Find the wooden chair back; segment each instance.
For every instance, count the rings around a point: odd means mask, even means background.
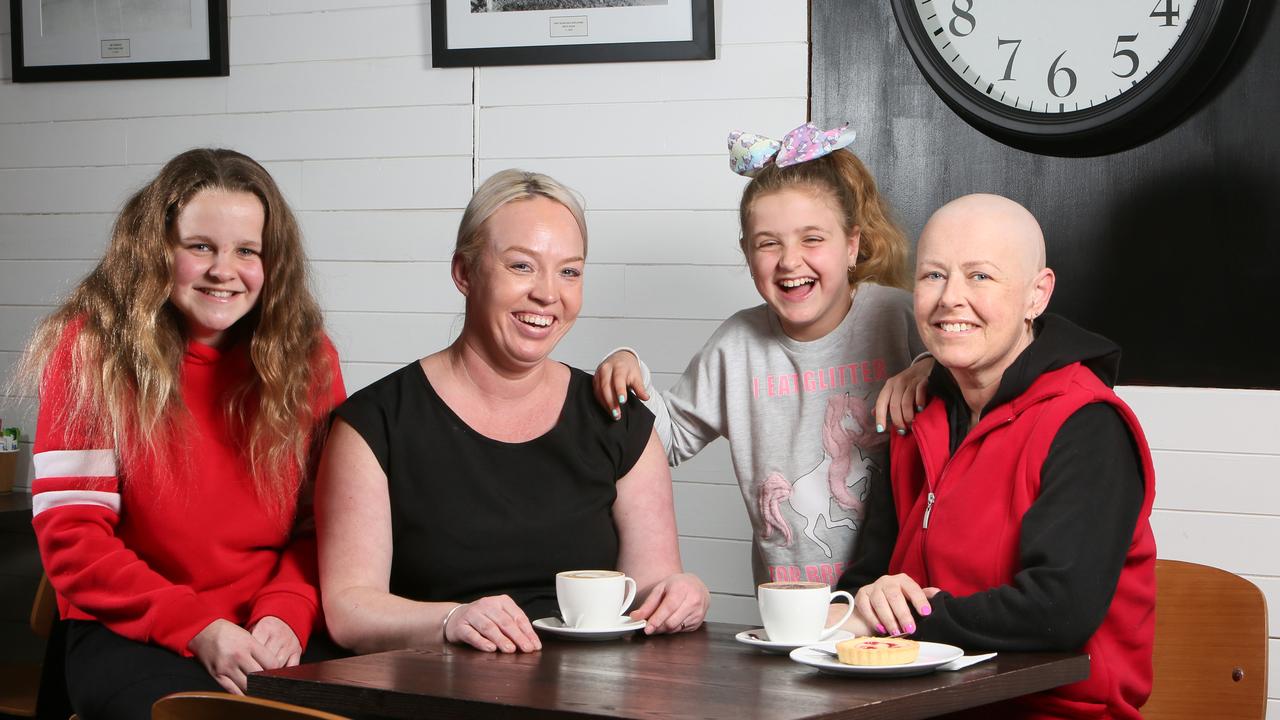
[[[39,702],[43,669],[41,664],[0,662],[0,714],[21,717],[36,717]],[[53,591],[46,576],[42,574],[34,599],[30,616],[30,627],[37,636],[47,639],[57,616],[56,602]]]
[[[48,638],[54,623],[58,618],[58,614],[55,593],[46,575],[42,573],[35,595],[29,621],[32,631],[39,637]]]
[[[302,706],[247,696],[238,696],[220,692],[193,691],[176,693],[163,697],[152,705],[151,720],[220,720],[224,718],[236,718],[240,720],[349,720],[342,716]]]
[[[1254,583],[1218,568],[1175,560],[1156,560],[1157,593],[1153,691],[1142,711],[1145,720],[1198,720],[1202,718],[1262,720],[1266,714],[1268,672],[1267,661],[1267,613],[1265,597]]]

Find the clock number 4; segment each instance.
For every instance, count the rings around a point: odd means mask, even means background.
[[[1174,0],[1159,0],[1148,17],[1157,18],[1162,18],[1164,21],[1162,26],[1169,27],[1176,25],[1176,19],[1180,18],[1180,7],[1174,8]],[[1163,6],[1164,10],[1160,10],[1161,6]]]
[[[1130,43],[1135,42],[1138,38],[1138,34],[1133,35],[1124,35],[1118,36],[1113,57],[1114,58],[1124,57],[1128,59],[1131,65],[1128,71],[1124,73],[1117,72],[1113,70],[1113,74],[1120,78],[1128,78],[1134,75],[1137,71],[1139,67],[1139,57],[1135,51],[1128,49],[1121,50],[1118,46],[1122,43]]]

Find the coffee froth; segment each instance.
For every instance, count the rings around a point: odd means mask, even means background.
[[[575,579],[588,579],[611,578],[622,576],[624,574],[618,571],[598,570],[589,570],[587,571],[576,571],[561,573],[565,577]]]
[[[825,583],[817,582],[772,582],[761,584],[759,587],[763,589],[778,590],[811,590],[817,588],[825,588],[829,587]]]

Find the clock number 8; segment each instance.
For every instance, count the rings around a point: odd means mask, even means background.
[[[1067,51],[1063,51],[1055,60],[1049,69],[1048,78],[1048,89],[1055,97],[1062,98],[1070,96],[1076,90],[1077,80],[1076,73],[1071,69],[1064,66],[1059,68],[1059,63]],[[1068,87],[1065,93],[1059,93],[1057,89],[1057,79],[1060,73],[1065,73],[1068,80]]]
[[[1163,18],[1164,22],[1161,26],[1170,27],[1176,25],[1175,19],[1180,18],[1180,7],[1175,9],[1173,5],[1173,0],[1159,0],[1156,4],[1149,16],[1153,18]],[[1164,11],[1160,10],[1160,5],[1164,5]]]
[[[949,28],[952,35],[956,37],[964,37],[972,33],[976,28],[976,18],[970,12],[973,6],[973,0],[963,0],[966,6],[962,10],[960,6],[962,0],[953,0],[952,9],[955,14],[952,18],[949,24]],[[968,29],[961,33],[956,21],[963,19],[968,25]]]

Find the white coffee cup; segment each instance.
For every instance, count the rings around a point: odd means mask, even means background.
[[[803,644],[819,642],[832,636],[853,612],[853,597],[846,591],[832,591],[826,583],[804,581],[763,583],[758,588],[758,604],[765,631],[772,642]],[[824,627],[828,614],[828,606],[837,596],[848,599],[849,605],[844,615],[833,625]]]
[[[619,626],[621,617],[630,606],[636,594],[636,581],[619,571],[603,570],[578,570],[556,573],[557,600],[565,626],[581,629],[600,629]]]

